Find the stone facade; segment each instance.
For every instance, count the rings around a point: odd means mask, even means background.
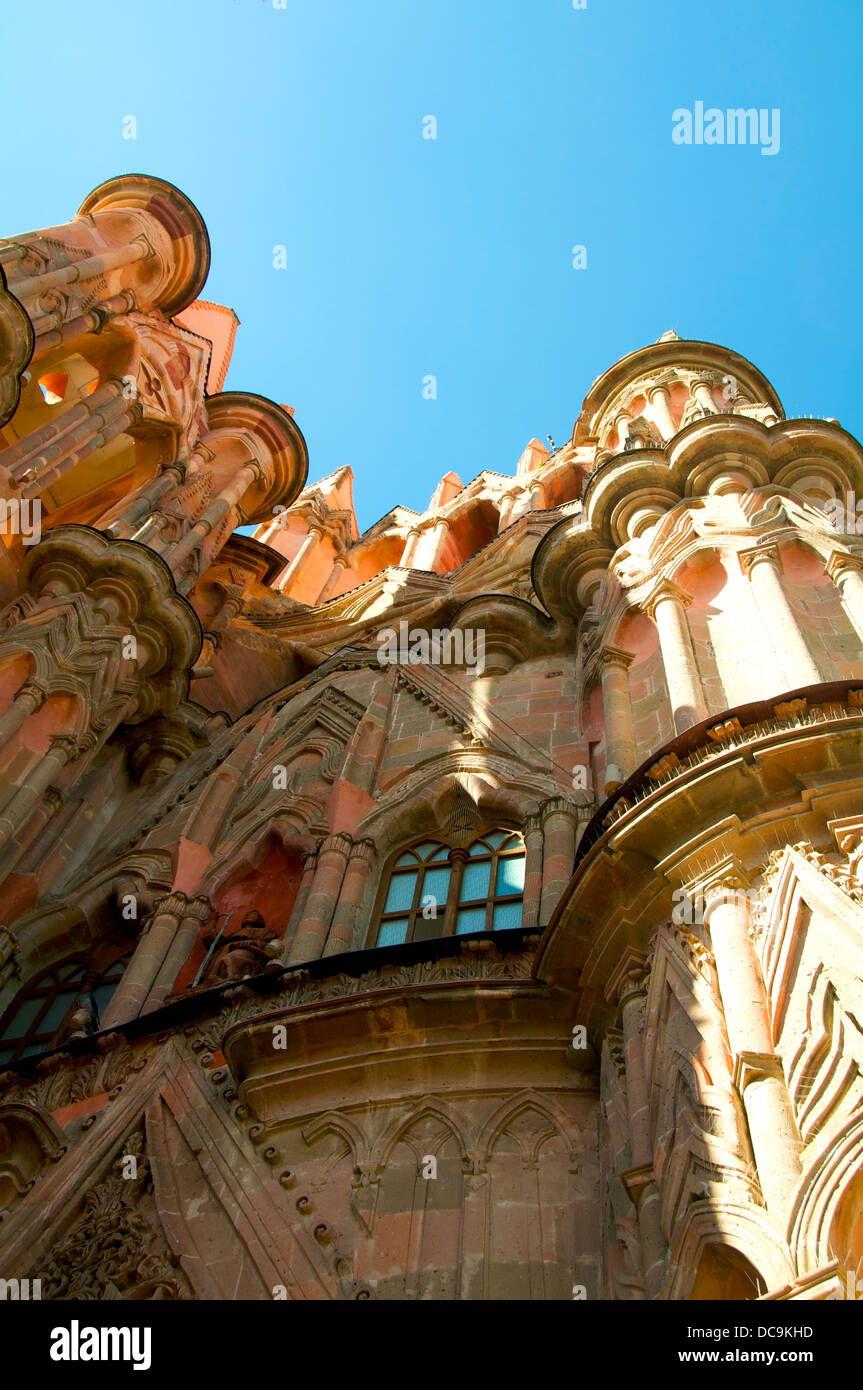
[[[737,352],[670,334],[620,360],[592,384],[568,443],[551,453],[532,439],[512,474],[445,475],[423,514],[400,505],[360,534],[347,465],[309,486],[307,448],[290,409],[250,393],[222,391],[237,318],[201,297],[210,257],[205,225],[185,196],[162,180],[129,174],[95,189],[70,223],[0,242],[0,1070],[0,1274],[41,1280],[54,1299],[817,1299],[840,1296],[863,1271],[863,548],[847,498],[863,493],[862,446],[833,420],[787,420],[771,384]]]

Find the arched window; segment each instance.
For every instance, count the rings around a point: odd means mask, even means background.
[[[95,1011],[94,1023],[98,1026],[98,1018],[112,995],[125,969],[126,958],[115,956],[113,961],[99,969],[92,958],[73,957],[48,968],[28,983],[12,1003],[0,1022],[0,1067],[59,1045],[67,1030],[69,1019],[82,995],[88,996]]]
[[[408,847],[397,856],[385,878],[369,945],[385,946],[443,936],[515,928],[521,925],[526,850],[521,835],[512,829],[497,828],[479,836],[467,849],[451,846],[445,842],[425,840]]]

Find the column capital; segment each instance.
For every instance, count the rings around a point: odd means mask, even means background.
[[[350,854],[354,843],[351,836],[345,832],[340,832],[321,839],[318,843],[318,858],[325,853],[337,853],[347,859]]]
[[[60,789],[53,785],[49,785],[44,791],[41,799],[43,804],[52,816],[57,812],[64,803],[65,798],[63,793]]]
[[[715,372],[708,370],[704,370],[691,373],[689,384],[690,390],[694,392],[699,386],[703,386],[710,390],[715,386],[721,384],[721,380]]]
[[[50,736],[49,745],[51,749],[63,753],[66,764],[73,762],[95,746],[96,740],[94,735],[87,733],[79,735],[68,733],[58,733]]]
[[[651,403],[656,395],[670,396],[670,382],[665,382],[660,379],[647,386],[646,393],[648,399]]]
[[[627,671],[634,661],[634,654],[625,651],[612,645],[607,645],[600,649],[597,657],[598,667],[601,672],[607,667],[619,667]]]
[[[639,606],[654,620],[658,605],[667,600],[673,601],[683,608],[690,606],[693,602],[693,596],[674,581],[664,577],[657,580],[639,600]]]
[[[251,481],[255,482],[259,481],[263,482],[267,482],[267,468],[259,459],[254,458],[244,466],[244,470],[248,470],[252,476]]]
[[[617,981],[617,999],[621,1008],[625,1008],[628,1003],[646,998],[650,981],[651,971],[650,962],[646,960],[642,963],[637,965],[633,964],[628,973]]]
[[[353,842],[350,851],[350,857],[351,861],[358,860],[363,860],[372,865],[377,857],[377,847],[374,840],[369,837],[365,837]]]
[[[33,700],[36,711],[40,708],[47,697],[47,691],[39,682],[32,678],[28,678],[13,696],[13,702],[22,698]]]
[[[560,814],[569,817],[573,822],[577,822],[577,806],[564,797],[554,797],[543,802],[540,808],[541,821],[543,826],[552,815]]]
[[[738,551],[738,559],[744,574],[749,576],[755,565],[762,561],[769,562],[777,572],[781,573],[782,568],[778,545],[774,543],[766,543]]]
[[[621,1172],[619,1176],[630,1198],[637,1210],[641,1199],[647,1189],[656,1183],[656,1179],[653,1164],[647,1163]]]
[[[621,1003],[623,999],[633,993],[645,993],[650,974],[651,962],[644,953],[631,946],[626,946],[608,979],[602,994],[608,1003]]]
[[[748,890],[751,884],[751,876],[737,856],[731,854],[705,872],[686,884],[687,894],[693,898],[702,898],[705,903],[704,921],[708,924],[708,916],[712,909],[724,902],[737,898],[739,894]]]
[[[738,1093],[742,1097],[748,1085],[752,1082],[770,1078],[780,1080],[784,1085],[786,1081],[782,1059],[775,1054],[744,1051],[736,1054],[733,1077],[733,1084]]]
[[[187,901],[182,910],[182,919],[195,919],[203,925],[207,922],[213,910],[210,900],[205,896],[201,895],[191,900]]]
[[[165,895],[154,904],[148,919],[148,926],[158,917],[167,916],[175,918],[178,923],[187,913],[188,900],[184,892],[175,891]]]
[[[825,565],[826,572],[832,581],[837,584],[849,574],[863,572],[863,557],[852,553],[834,550],[830,555]]]
[[[530,834],[541,833],[542,827],[542,817],[540,811],[526,817],[523,823],[523,834],[525,838]]]

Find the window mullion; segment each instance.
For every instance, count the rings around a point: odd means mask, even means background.
[[[425,876],[426,863],[420,863],[417,868],[414,892],[410,911],[406,941],[413,940]]]
[[[493,931],[493,926],[497,869],[497,850],[494,850],[491,857],[489,872],[488,894],[486,902],[485,931]]]
[[[451,868],[443,930],[443,936],[451,936],[456,934],[458,905],[460,897],[465,865],[469,855],[465,849],[451,849],[448,858]]]

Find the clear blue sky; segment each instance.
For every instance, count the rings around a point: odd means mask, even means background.
[[[205,296],[233,306],[241,321],[228,387],[253,390],[292,405],[309,444],[311,479],[350,463],[360,524],[367,527],[397,501],[423,511],[439,477],[452,468],[466,482],[484,467],[509,473],[530,436],[566,440],[590,383],[616,359],[673,327],[680,335],[722,342],[750,357],[773,380],[788,413],[831,416],[861,434],[860,102],[863,14],[861,0],[727,0],[716,6],[684,0],[588,0],[584,11],[565,0],[293,0],[277,11],[272,0],[90,0],[80,5],[43,0],[3,10],[5,139],[0,224],[4,235],[64,221],[96,183],[131,169],[161,175],[188,192],[208,224],[214,256]],[[707,106],[781,109],[781,149],[771,158],[755,147],[679,146],[671,142],[672,112],[701,100]],[[572,269],[572,245],[587,245],[587,270]],[[438,400],[421,397],[426,373],[438,377]],[[422,139],[422,117],[437,117],[438,140]],[[273,246],[287,247],[287,270],[273,270]],[[126,115],[137,117],[137,140],[122,139]]]

